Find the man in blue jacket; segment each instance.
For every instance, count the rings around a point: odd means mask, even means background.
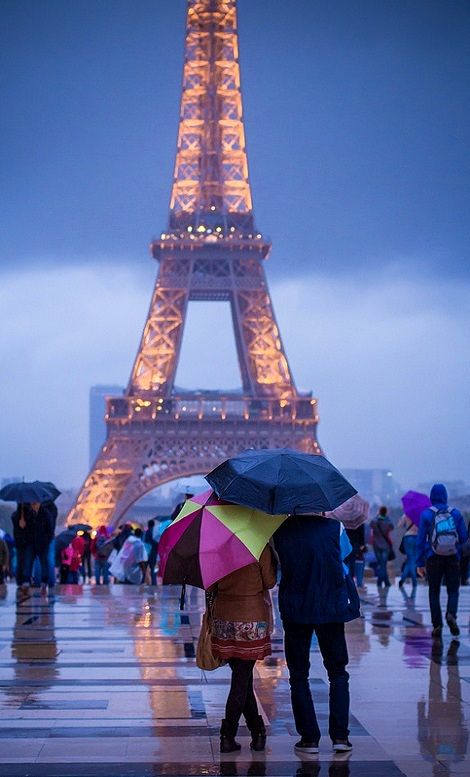
[[[468,535],[462,515],[456,508],[449,508],[447,490],[443,484],[436,484],[431,488],[430,497],[432,505],[421,513],[417,542],[417,558],[418,574],[422,577],[427,574],[429,589],[429,600],[433,629],[432,636],[439,639],[442,634],[443,619],[440,603],[440,589],[444,578],[448,597],[447,603],[446,620],[453,636],[458,636],[460,632],[457,622],[457,614],[460,578],[460,556],[459,545],[466,541]]]
[[[309,684],[310,652],[312,636],[315,631],[330,685],[329,704],[329,732],[335,752],[352,750],[349,740],[349,676],[346,670],[348,655],[343,623],[359,616],[359,599],[352,578],[346,578],[342,559],[352,551],[345,531],[339,522],[321,515],[288,517],[275,533],[274,544],[280,560],[281,574],[279,589],[279,607],[285,634],[285,652],[289,675],[292,705],[296,728],[301,738],[294,747],[298,752],[318,753],[320,733]],[[343,542],[349,546],[342,551]]]

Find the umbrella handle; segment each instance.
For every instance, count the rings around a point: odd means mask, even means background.
[[[186,587],[186,578],[185,578],[182,585],[180,599],[180,608],[179,606],[180,612],[184,610],[185,603]]]

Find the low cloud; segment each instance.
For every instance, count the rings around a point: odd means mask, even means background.
[[[289,361],[299,388],[312,390],[320,403],[319,439],[326,452],[338,466],[390,467],[405,487],[426,479],[467,477],[469,445],[466,427],[470,381],[467,338],[470,320],[468,284],[408,278],[406,262],[397,262],[394,268],[369,280],[309,274],[300,279],[272,281],[271,293]],[[63,486],[80,484],[88,469],[88,394],[90,385],[104,383],[127,384],[150,299],[153,275],[147,275],[148,286],[128,267],[97,263],[93,266],[54,268],[4,276],[0,294],[3,326],[0,335],[3,370],[0,392],[3,419],[0,443],[0,476],[15,475],[53,479]],[[193,303],[176,381],[182,385],[228,388],[240,385],[228,306]]]

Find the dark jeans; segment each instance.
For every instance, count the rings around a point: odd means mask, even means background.
[[[457,611],[459,594],[460,574],[460,567],[458,555],[448,556],[440,556],[433,554],[427,560],[426,567],[429,589],[429,602],[430,606],[432,623],[434,627],[441,626],[443,622],[440,601],[440,591],[444,576],[447,590],[447,608],[446,613],[457,617]]]
[[[34,554],[37,559],[39,563],[40,571],[40,582],[47,585],[49,582],[49,566],[48,555],[49,545],[45,548],[37,549]]]
[[[346,667],[348,663],[348,655],[343,623],[311,624],[296,624],[284,622],[285,642],[285,653],[289,674],[292,706],[296,728],[300,736],[309,741],[319,741],[321,735],[317,720],[309,683],[310,651],[312,636],[315,631],[330,685],[329,696],[329,734],[332,740],[348,738],[349,732],[348,724],[349,710],[349,677]]]
[[[376,556],[377,564],[377,585],[381,585],[383,582],[386,586],[390,586],[390,582],[388,577],[387,564],[389,556],[389,549],[383,549],[375,547],[374,550]]]
[[[85,581],[87,576],[90,581],[92,574],[91,553],[84,553],[82,560],[82,574]]]
[[[31,581],[33,558],[33,550],[32,546],[27,546],[25,547],[17,547],[17,562],[16,579],[17,585],[27,584],[29,585]]]
[[[231,735],[235,736],[240,718],[242,714],[244,715],[247,725],[250,730],[256,726],[258,715],[258,708],[253,688],[253,672],[255,661],[234,658],[229,660],[229,664],[232,671],[231,685],[226,704],[226,708],[225,717],[227,728]]]
[[[362,587],[363,583],[364,570],[365,564],[362,554],[357,553],[353,548],[353,552],[346,560],[351,578],[355,578],[358,587]]]
[[[404,583],[409,576],[411,578],[413,585],[417,585],[416,558],[416,551],[417,537],[412,535],[408,535],[403,538],[404,549],[406,557],[406,560],[402,570],[401,581]]]

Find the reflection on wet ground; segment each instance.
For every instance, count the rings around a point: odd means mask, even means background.
[[[226,667],[203,676],[195,665],[194,654],[203,605],[202,592],[191,589],[186,610],[180,613],[178,588],[90,587],[62,586],[50,597],[34,591],[30,597],[18,602],[13,585],[0,590],[0,774],[4,777],[16,775],[46,776],[155,777],[162,775],[244,775],[334,777],[420,777],[470,774],[468,747],[470,720],[470,588],[461,589],[460,622],[463,635],[458,641],[445,634],[442,642],[432,642],[426,587],[420,583],[415,594],[395,587],[379,593],[371,582],[361,592],[364,617],[348,625],[352,700],[351,731],[354,753],[333,757],[327,733],[327,700],[328,690],[316,643],[312,643],[312,686],[323,734],[319,755],[300,759],[292,749],[297,737],[292,720],[288,682],[282,653],[282,633],[277,615],[273,656],[256,666],[256,693],[270,733],[266,753],[250,753],[248,730],[240,727],[241,754],[220,756],[218,749],[218,730],[230,679]]]

